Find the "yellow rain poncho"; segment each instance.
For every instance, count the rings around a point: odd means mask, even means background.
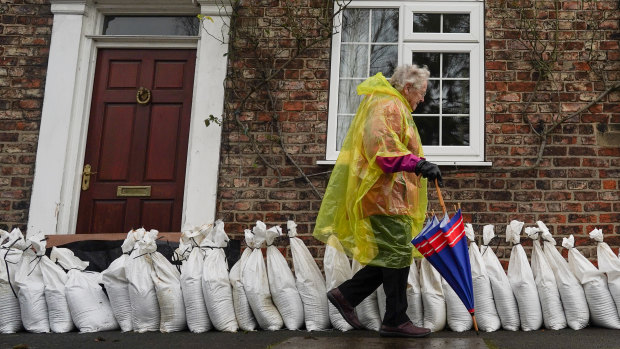
[[[335,236],[340,243],[346,254],[362,264],[393,268],[403,268],[411,265],[414,249],[410,241],[422,228],[427,205],[427,180],[411,172],[384,173],[376,161],[376,157],[397,157],[411,154],[424,157],[419,135],[411,115],[412,111],[408,101],[379,73],[357,86],[358,95],[365,95],[352,122],[331,175],[316,222],[314,237],[327,244],[331,235]]]

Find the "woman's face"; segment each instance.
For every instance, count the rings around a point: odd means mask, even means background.
[[[419,104],[424,101],[424,97],[426,93],[427,89],[427,81],[425,81],[421,89],[417,89],[410,83],[406,84],[403,90],[403,95],[409,103],[413,110],[415,110]]]

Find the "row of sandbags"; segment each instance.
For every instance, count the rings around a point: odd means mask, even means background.
[[[31,234],[26,239],[18,228],[10,232],[0,231],[0,244],[2,242],[0,270],[0,333],[13,333],[24,329],[30,332],[39,333],[53,332],[62,333],[71,331],[76,327],[82,332],[92,332],[118,329],[118,325],[113,314],[109,301],[100,285],[102,276],[98,273],[84,272],[89,263],[80,260],[68,249],[53,247],[49,257],[45,255],[45,237],[41,234]]]

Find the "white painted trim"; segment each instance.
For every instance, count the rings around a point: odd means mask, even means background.
[[[213,221],[215,214],[218,170],[219,154],[221,131],[219,126],[205,127],[203,120],[210,114],[220,116],[223,111],[224,93],[223,82],[226,72],[227,60],[225,56],[226,46],[215,40],[202,29],[199,37],[176,37],[100,36],[104,14],[196,14],[201,12],[212,17],[215,23],[204,23],[214,31],[227,22],[229,18],[217,16],[221,11],[209,1],[199,8],[191,0],[136,0],[129,4],[112,0],[99,0],[96,5],[77,0],[52,0],[54,19],[42,116],[28,226],[28,231],[40,231],[46,234],[75,234],[80,193],[81,171],[83,165],[97,52],[97,48],[197,48],[197,53],[183,209],[182,229]]]

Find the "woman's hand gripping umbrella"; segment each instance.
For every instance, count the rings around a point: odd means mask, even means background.
[[[440,203],[443,209],[444,217],[441,222],[434,216],[423,229],[411,242],[418,250],[437,270],[458,295],[472,316],[475,331],[478,335],[478,328],[475,316],[472,276],[469,256],[462,215],[460,208],[452,218],[448,219],[446,207],[442,197],[438,182],[434,180]]]

